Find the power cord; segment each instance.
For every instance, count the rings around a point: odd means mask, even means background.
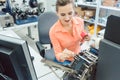
[[[4,79],[2,80],[13,80],[11,78],[1,73],[0,72],[0,76]]]

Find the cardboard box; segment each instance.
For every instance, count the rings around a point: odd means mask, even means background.
[[[93,10],[85,10],[85,16],[92,17],[95,15],[95,10],[91,9]]]
[[[102,4],[104,6],[109,6],[114,7],[116,5],[117,1],[118,0],[104,0]]]
[[[83,18],[85,14],[84,10],[80,7],[76,7],[75,10],[75,15],[80,17]]]

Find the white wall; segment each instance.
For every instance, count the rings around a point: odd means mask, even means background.
[[[47,11],[55,11],[55,6],[56,0],[45,0],[47,5],[47,8],[46,6]]]

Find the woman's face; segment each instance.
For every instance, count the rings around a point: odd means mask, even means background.
[[[73,4],[71,3],[69,4],[68,4],[64,6],[59,6],[58,9],[57,14],[62,24],[62,25],[66,26],[70,24],[72,20],[72,18],[74,14]]]

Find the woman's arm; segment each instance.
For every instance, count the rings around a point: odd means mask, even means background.
[[[50,34],[50,39],[52,43],[54,50],[56,58],[58,61],[63,62],[69,58],[74,56],[74,52],[71,51],[67,49],[62,49],[61,45],[59,41],[56,37],[55,34],[54,35],[51,31]]]
[[[60,60],[61,55],[62,51],[62,48],[58,40],[55,35],[54,31],[51,29],[49,33],[49,36],[54,50],[55,55],[57,60]]]

